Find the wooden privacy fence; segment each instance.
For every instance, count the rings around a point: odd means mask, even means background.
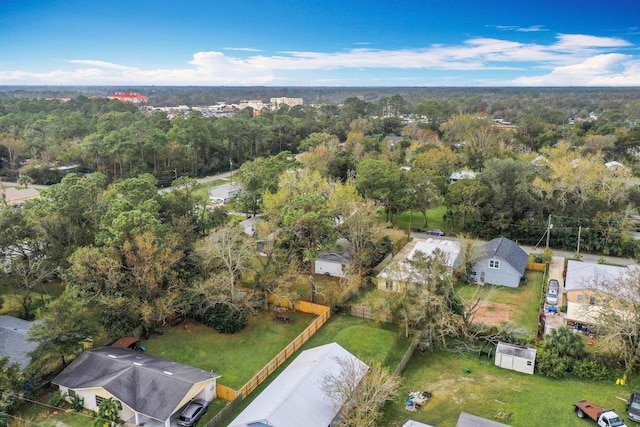
[[[229,387],[220,384],[216,384],[216,393],[217,397],[230,402],[234,400],[234,399],[241,393]]]
[[[306,342],[330,318],[330,308],[322,305],[301,301],[295,305],[295,309],[303,312],[315,314],[319,316],[300,334],[291,342],[276,356],[269,362],[252,378],[240,389],[239,393],[245,398],[253,391],[272,373],[280,366]]]
[[[527,270],[540,271],[544,271],[546,266],[546,264],[542,263],[529,262],[526,264],[526,268]]]

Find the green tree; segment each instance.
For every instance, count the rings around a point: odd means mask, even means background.
[[[26,392],[24,385],[25,379],[23,372],[18,364],[9,364],[9,357],[0,357],[0,426],[5,427],[8,425],[1,415],[6,414],[11,415],[23,402]]]
[[[60,297],[50,303],[44,311],[39,322],[34,325],[28,334],[28,340],[37,342],[38,346],[31,354],[35,363],[46,365],[46,362],[59,357],[65,367],[68,357],[72,357],[84,350],[84,344],[97,333],[97,325],[92,321],[92,317],[84,301],[78,297],[79,289],[73,286],[68,286]]]
[[[478,216],[482,205],[487,201],[490,196],[491,191],[487,186],[478,180],[474,179],[462,179],[455,182],[449,186],[445,195],[445,199],[448,206],[453,212],[463,214],[463,220],[462,228],[465,230],[468,218]]]
[[[121,402],[114,398],[107,398],[103,399],[99,406],[98,411],[97,418],[92,427],[113,427],[115,423],[115,425],[119,425],[119,414],[122,409],[122,405]]]

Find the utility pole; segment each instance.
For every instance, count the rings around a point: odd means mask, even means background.
[[[579,259],[580,250],[580,246],[581,232],[581,226],[579,226],[579,229],[577,243],[577,253]]]
[[[553,226],[551,223],[551,214],[549,214],[548,219],[548,223],[546,239],[546,248],[549,249],[549,244],[550,232]]]

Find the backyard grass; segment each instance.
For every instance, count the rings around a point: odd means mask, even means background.
[[[640,385],[640,381],[635,377],[628,386],[615,385],[615,378],[605,382],[582,381],[573,379],[558,380],[536,375],[529,375],[500,368],[493,365],[493,360],[480,359],[474,354],[461,355],[439,351],[424,354],[417,352],[407,366],[398,398],[385,407],[385,417],[380,427],[400,426],[410,419],[441,427],[454,427],[462,411],[517,427],[562,426],[588,427],[595,424],[591,421],[578,419],[573,410],[573,403],[582,399],[589,399],[603,406],[613,409],[625,418],[625,403],[615,397],[627,397],[634,388]],[[405,410],[405,401],[409,391],[415,389],[431,391],[434,395],[422,408],[414,412]]]
[[[149,354],[221,374],[218,382],[237,390],[256,374],[259,370],[309,325],[316,316],[297,312],[290,311],[286,314],[293,322],[286,324],[274,321],[272,312],[261,312],[257,315],[250,317],[248,326],[240,332],[231,335],[221,334],[208,327],[190,322],[179,326],[166,328],[163,334],[154,336],[142,343]]]
[[[394,228],[395,227],[402,230],[408,230],[410,224],[413,231],[427,231],[427,229],[441,229],[448,233],[451,230],[445,229],[445,223],[443,217],[446,212],[447,208],[443,205],[427,210],[427,220],[428,224],[425,228],[423,215],[418,211],[406,211],[394,216],[393,221]],[[381,219],[385,219],[384,211],[382,211]]]
[[[36,310],[42,307],[53,299],[61,295],[64,290],[64,285],[57,281],[53,281],[36,287],[30,296],[33,302],[31,309],[32,314],[35,314]],[[0,295],[4,299],[4,303],[0,308],[0,314],[19,317],[22,312],[22,305],[21,305],[23,293],[15,293],[15,291],[6,285],[0,285]]]

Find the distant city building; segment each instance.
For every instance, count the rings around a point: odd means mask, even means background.
[[[148,97],[137,93],[115,93],[106,97],[109,99],[116,99],[123,102],[131,102],[137,104],[144,103],[148,103]]]
[[[243,109],[249,107],[253,108],[254,110],[259,111],[266,107],[262,100],[244,100],[239,102],[238,109]]]
[[[293,107],[299,105],[303,105],[303,98],[293,98],[283,97],[279,97],[277,98],[270,98],[270,104],[271,102],[273,108],[276,109],[284,105],[288,105],[289,107]]]

